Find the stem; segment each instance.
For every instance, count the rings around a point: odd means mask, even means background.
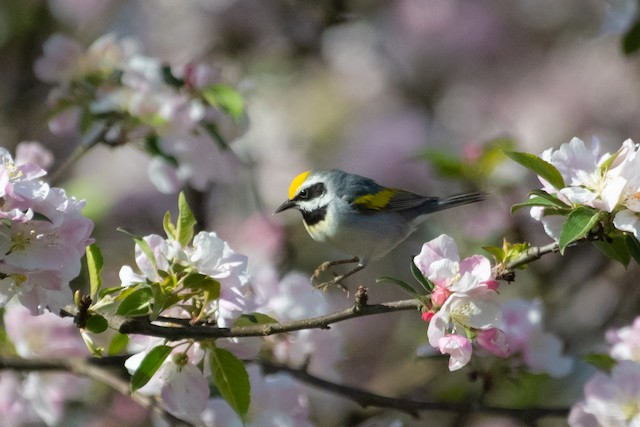
[[[173,426],[191,426],[193,425],[175,417],[163,409],[158,401],[154,398],[137,393],[132,394],[129,381],[119,376],[113,367],[101,366],[101,359],[85,358],[43,359],[24,359],[16,357],[0,357],[0,370],[11,369],[9,370],[31,372],[62,371],[84,376],[107,386],[120,394],[129,396],[141,406],[155,412]]]
[[[111,127],[111,123],[100,122],[95,124],[94,124],[91,130],[84,138],[79,145],[75,148],[71,154],[54,172],[49,175],[51,184],[58,182],[64,172],[66,171],[77,161],[92,148],[104,140],[106,134]]]
[[[480,404],[468,403],[434,402],[418,401],[407,399],[393,398],[379,395],[357,388],[334,383],[323,379],[311,374],[304,369],[299,369],[280,364],[267,361],[257,361],[266,373],[285,372],[297,379],[314,387],[339,395],[355,402],[365,408],[369,406],[380,408],[389,408],[402,411],[417,417],[419,411],[444,411],[456,413],[468,413],[479,412],[500,415],[529,420],[536,420],[546,416],[566,417],[570,410],[565,407],[551,408],[547,407],[511,408],[491,406]]]
[[[130,318],[124,318],[117,316],[106,316],[110,325],[124,334],[139,334],[160,337],[170,340],[191,339],[210,339],[228,337],[258,337],[291,332],[306,329],[328,329],[331,324],[358,317],[393,312],[420,309],[422,304],[419,300],[411,299],[373,305],[357,305],[342,311],[312,318],[283,322],[226,328],[206,325],[196,325],[187,327],[181,326],[166,326],[153,323],[146,317]],[[163,322],[173,323],[172,319],[163,317]],[[182,324],[184,319],[176,319],[175,324]]]

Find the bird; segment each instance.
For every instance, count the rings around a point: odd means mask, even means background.
[[[314,240],[328,244],[353,257],[325,262],[318,266],[311,277],[311,281],[315,288],[324,290],[333,285],[338,285],[346,290],[342,281],[365,268],[370,261],[382,258],[410,235],[425,218],[427,214],[483,200],[487,194],[482,192],[476,192],[453,195],[446,198],[423,196],[402,189],[385,187],[369,178],[345,172],[338,169],[307,170],[297,175],[291,182],[288,192],[288,199],[276,209],[275,214],[293,208],[301,212],[304,225],[308,233]],[[316,284],[322,274],[334,266],[343,264],[357,264],[352,269],[342,274],[333,273],[333,279],[322,283]]]

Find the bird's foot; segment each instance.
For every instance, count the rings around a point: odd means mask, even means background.
[[[326,261],[317,267],[311,277],[311,282],[313,283],[319,278],[321,274],[328,270],[333,264],[330,261]]]
[[[349,297],[349,291],[347,287],[341,281],[346,277],[343,275],[337,275],[336,276],[334,272],[334,279],[318,284],[314,284],[314,289],[318,290],[325,291],[330,287],[335,285],[342,289]]]

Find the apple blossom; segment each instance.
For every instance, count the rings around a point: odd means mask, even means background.
[[[425,243],[419,255],[414,258],[414,262],[423,275],[436,286],[431,296],[433,316],[422,315],[423,319],[429,318],[428,337],[430,345],[451,356],[449,366],[450,370],[459,369],[468,363],[471,357],[472,347],[469,336],[487,331],[493,331],[500,322],[501,312],[496,300],[496,283],[489,260],[482,256],[476,255],[460,260],[456,243],[452,238],[446,235],[442,235],[429,242]],[[490,346],[491,340],[485,339],[481,342],[499,354],[506,353],[505,349],[497,350],[498,342]],[[489,338],[486,334],[482,338]]]
[[[636,318],[631,326],[626,326],[619,329],[611,329],[606,332],[606,339],[611,345],[609,353],[615,360],[629,360],[640,363],[640,317]]]
[[[251,390],[251,406],[245,423],[235,414],[224,400],[219,398],[211,399],[203,415],[202,420],[205,426],[252,427],[269,427],[284,426],[309,427],[313,425],[309,418],[309,409],[308,398],[304,388],[287,375],[282,373],[267,375],[263,374],[258,366],[248,366],[247,371],[252,385]]]
[[[198,366],[206,357],[206,352],[198,344],[187,340],[170,343],[173,349],[171,355],[165,359],[163,363],[153,376],[138,392],[147,395],[160,397],[165,408],[175,416],[195,423],[206,407],[209,394],[209,388],[208,381],[203,372]],[[133,341],[130,347],[132,351],[141,350],[129,357],[125,362],[125,367],[131,375],[137,370],[146,355],[157,346],[163,344],[163,340],[159,338],[132,336]]]
[[[629,361],[622,361],[612,368],[610,375],[599,373],[593,376],[584,387],[584,399],[573,406],[568,421],[570,426],[575,427],[605,426],[610,427],[623,427],[640,425],[640,364]]]
[[[502,304],[502,319],[499,329],[504,332],[506,343],[509,347],[511,356],[521,358],[523,363],[531,372],[548,374],[553,377],[561,377],[567,375],[573,367],[572,358],[562,355],[562,344],[558,337],[543,330],[543,307],[541,301],[537,300],[529,301],[514,299]]]
[[[614,154],[607,153],[601,154],[598,142],[594,140],[591,148],[587,148],[583,141],[575,137],[568,143],[564,144],[557,150],[551,148],[543,152],[541,158],[554,166],[560,173],[566,186],[560,189],[556,188],[544,179],[540,178],[544,191],[559,198],[563,202],[573,207],[581,205],[592,207],[599,210],[615,214],[613,224],[619,230],[631,232],[638,238],[640,225],[636,212],[640,211],[637,194],[640,194],[640,182],[638,146],[628,138]],[[560,215],[545,215],[545,207],[535,206],[530,211],[532,218],[543,223],[546,233],[555,240],[559,240],[565,217]]]
[[[85,203],[67,196],[64,190],[49,186],[40,178],[47,173],[37,164],[28,162],[31,157],[44,165],[50,162],[50,154],[32,143],[19,148],[21,162],[14,162],[7,150],[0,149],[0,199],[2,203],[0,217],[5,219],[0,231],[0,302],[5,303],[17,294],[22,304],[30,309],[33,314],[43,313],[45,309],[57,310],[72,300],[69,282],[79,274],[86,245],[91,242],[89,237],[94,224],[80,213]]]
[[[41,316],[33,317],[28,309],[16,304],[10,304],[5,307],[4,318],[4,324],[7,335],[12,341],[19,356],[30,359],[39,359],[75,357],[87,357],[87,349],[77,330],[71,318],[62,318],[50,313],[45,313]],[[67,402],[83,400],[87,395],[90,385],[90,380],[65,373],[33,373],[27,375],[20,389],[21,397],[16,402],[23,400],[29,403],[29,407],[48,425],[57,425],[64,415]]]
[[[134,39],[119,39],[111,33],[97,40],[86,49],[71,38],[57,34],[45,43],[43,55],[35,64],[36,75],[43,81],[56,84],[49,95],[49,106],[54,112],[48,125],[53,133],[68,132],[79,127],[88,120],[102,122],[106,116],[116,121],[110,125],[122,133],[115,138],[107,133],[105,140],[117,143],[130,139],[143,140],[152,160],[148,170],[149,178],[162,193],[176,192],[184,182],[189,182],[195,189],[203,191],[213,182],[224,179],[237,162],[231,153],[220,150],[226,122],[239,117],[240,101],[233,101],[232,112],[223,105],[227,101],[216,98],[215,91],[219,86],[218,74],[207,64],[188,63],[183,65],[169,65],[157,58],[143,55]],[[227,96],[233,89],[225,87]],[[130,134],[136,138],[121,138]],[[83,91],[75,90],[79,85]]]

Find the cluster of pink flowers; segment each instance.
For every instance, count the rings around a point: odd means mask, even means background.
[[[490,261],[482,256],[476,255],[460,260],[457,246],[454,240],[446,235],[442,235],[424,244],[420,253],[414,258],[414,262],[424,276],[435,285],[431,298],[432,306],[431,311],[423,313],[423,319],[429,321],[428,334],[429,344],[444,354],[450,354],[449,369],[454,370],[460,369],[470,361],[472,353],[472,337],[476,337],[479,344],[495,354],[505,355],[509,352],[503,335],[497,328],[501,320],[501,310],[496,298],[498,283],[492,273]]]
[[[635,319],[632,325],[608,331],[606,337],[611,346],[609,354],[616,362],[609,373],[597,373],[588,381],[584,388],[584,399],[573,406],[569,418],[569,424],[574,427],[620,426],[620,427],[640,425],[640,317]]]
[[[72,294],[68,283],[79,274],[86,245],[90,243],[90,236],[94,223],[80,213],[85,203],[68,196],[63,189],[49,186],[42,178],[46,173],[44,169],[51,160],[51,155],[37,143],[23,144],[18,147],[15,161],[6,149],[0,147],[0,218],[2,223],[0,227],[0,307],[5,304],[16,294],[21,303],[34,314],[42,314],[45,310],[56,311],[72,301]]]
[[[10,371],[0,372],[0,419],[6,420],[9,425],[35,425],[43,422],[47,425],[62,425],[67,404],[73,401],[85,401],[91,398],[91,382],[87,379],[78,377],[69,373],[47,373],[31,372],[22,377]],[[52,358],[87,357],[88,351],[71,318],[62,318],[51,313],[45,313],[41,316],[33,317],[28,310],[17,304],[12,303],[6,306],[3,319],[6,332],[14,345],[17,355],[26,359],[38,359],[47,360]]]
[[[194,237],[192,245],[184,246],[175,240],[155,235],[143,237],[153,255],[154,260],[136,243],[135,255],[138,274],[131,266],[123,266],[120,273],[123,289],[141,283],[162,281],[170,271],[188,269],[215,279],[220,283],[220,296],[206,307],[207,319],[212,319],[221,327],[231,326],[234,320],[243,313],[263,312],[285,318],[311,307],[322,307],[322,296],[308,292],[308,279],[287,279],[271,282],[271,276],[261,278],[259,282],[279,287],[265,290],[258,284],[253,290],[248,280],[247,257],[233,251],[228,244],[212,232],[200,232]],[[169,343],[173,350],[147,384],[137,391],[141,393],[158,397],[169,412],[180,418],[197,424],[214,425],[224,420],[225,425],[244,424],[222,398],[209,398],[209,385],[212,369],[210,357],[211,348],[193,340],[182,340]],[[291,380],[282,375],[264,377],[256,367],[250,369],[252,404],[245,425],[261,425],[264,416],[295,420],[295,425],[308,425],[308,410],[305,396],[300,387]],[[216,339],[215,346],[232,352],[236,357],[245,359],[256,358],[264,342],[261,338]],[[128,351],[135,353],[124,364],[132,375],[138,368],[146,355],[156,347],[165,344],[164,339],[132,335]],[[273,343],[274,351],[289,360],[300,354],[295,361],[301,363],[316,342],[303,334],[294,344],[281,339]],[[175,318],[190,318],[193,314],[188,311],[189,303],[163,311],[162,315]],[[268,398],[273,392],[290,396],[285,402]],[[333,342],[325,348],[336,348],[335,334],[324,334]],[[304,287],[306,300],[296,300]],[[262,293],[273,291],[268,298]],[[320,356],[319,361],[326,362]]]
[[[238,116],[239,111],[224,111],[225,97],[233,90],[225,86],[220,105],[216,105],[215,92],[220,86],[218,77],[212,68],[204,64],[189,64],[170,67],[157,58],[141,55],[138,41],[130,39],[119,40],[112,34],[101,37],[86,49],[76,41],[60,34],[51,37],[44,45],[44,54],[35,64],[36,75],[43,81],[58,85],[50,92],[49,105],[54,114],[49,123],[51,131],[57,134],[76,130],[87,131],[87,123],[98,122],[110,123],[111,127],[105,138],[109,143],[118,144],[130,141],[144,141],[143,148],[152,155],[148,170],[149,176],[160,192],[176,192],[185,181],[198,190],[204,190],[208,184],[221,178],[229,169],[230,159],[218,148],[222,127],[232,127],[230,115]],[[234,99],[240,100],[234,92]]]
[[[564,188],[558,189],[540,177],[545,192],[555,196],[563,202],[572,207],[583,205],[614,214],[613,224],[618,230],[630,232],[638,239],[640,235],[640,156],[637,145],[628,138],[615,153],[600,154],[600,148],[597,140],[593,141],[591,148],[587,148],[584,142],[574,137],[569,143],[565,143],[558,150],[550,149],[543,152],[541,158],[554,166],[560,172],[565,184]],[[544,207],[533,207],[530,215],[535,219],[542,222],[548,235],[556,240],[559,240],[565,217],[557,215],[544,216]]]
[[[540,300],[528,301],[515,299],[505,302],[502,306],[502,321],[499,329],[504,332],[506,342],[509,348],[509,355],[512,359],[516,359],[532,373],[543,373],[557,378],[569,374],[573,366],[573,360],[569,357],[562,354],[563,345],[560,339],[554,334],[544,330],[543,320],[544,316],[543,306]]]
[[[489,353],[502,358],[508,357],[535,373],[546,373],[556,378],[568,374],[572,366],[571,359],[562,355],[562,344],[556,336],[543,330],[543,315],[541,303],[512,300],[501,305],[497,298],[498,283],[493,274],[490,261],[481,255],[476,255],[460,260],[455,240],[446,235],[442,235],[424,244],[420,254],[413,259],[420,272],[435,285],[431,297],[431,309],[423,314],[423,320],[429,322],[428,333],[429,345],[443,353],[450,355],[449,370],[456,370],[465,366],[471,359],[474,342]],[[420,348],[419,353],[429,353]]]
[[[135,253],[137,267],[141,273],[136,273],[130,266],[122,266],[120,273],[123,288],[148,281],[153,282],[161,282],[168,272],[174,271],[176,266],[186,267],[217,280],[221,286],[219,299],[212,301],[206,310],[219,326],[230,326],[232,320],[244,310],[249,301],[245,298],[247,282],[246,266],[247,258],[236,253],[213,232],[201,232],[194,237],[192,246],[184,246],[174,239],[165,239],[158,235],[145,236],[144,239],[153,253],[154,259],[150,259],[147,253],[137,243]],[[202,413],[206,408],[209,396],[209,383],[207,378],[211,371],[208,365],[207,349],[192,340],[183,340],[172,343],[172,355],[165,360],[162,366],[148,383],[138,391],[144,394],[160,396],[167,410],[176,416],[192,422],[198,422]],[[135,336],[129,351],[136,353],[125,362],[126,368],[133,374],[148,353],[158,346],[164,344],[164,340],[157,338]],[[251,351],[246,350],[251,340],[244,341],[235,348],[235,340],[218,340],[217,346],[236,350],[236,354],[241,357],[255,357],[260,346],[253,345]],[[160,313],[166,316],[189,319],[194,315],[186,309],[174,307]]]

